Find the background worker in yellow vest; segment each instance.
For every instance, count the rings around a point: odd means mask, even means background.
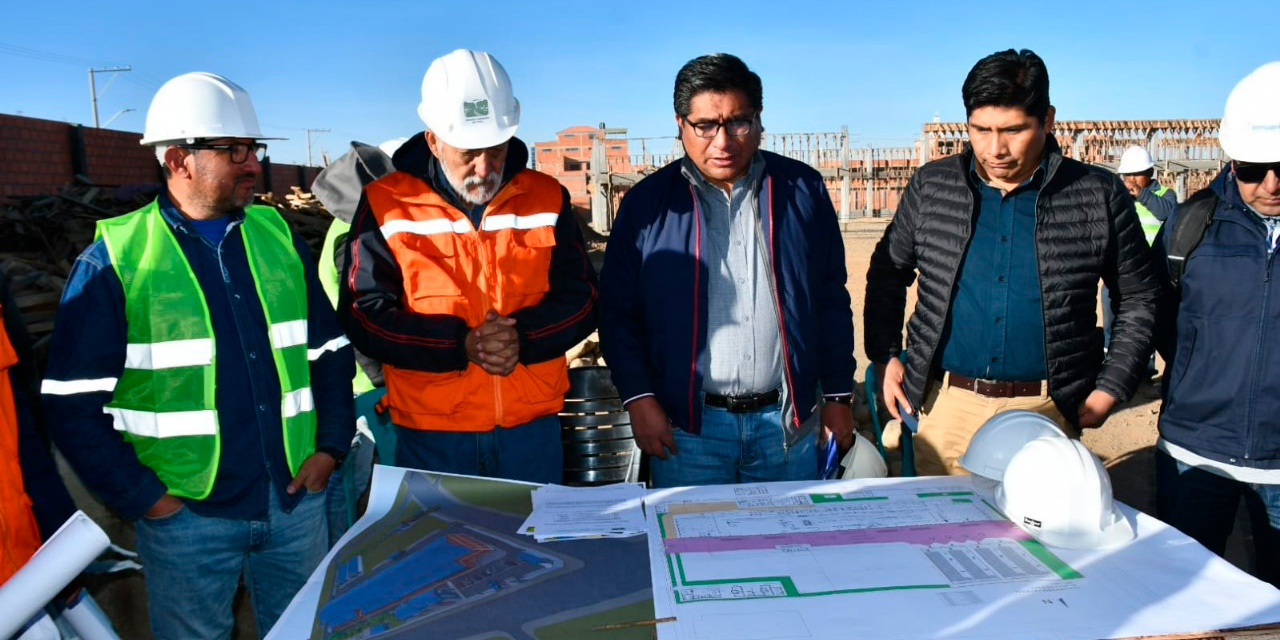
[[[349,234],[350,263],[339,299],[339,316],[357,349],[383,363],[390,414],[396,426],[396,466],[541,482],[559,482],[563,457],[557,414],[568,386],[565,352],[595,329],[596,280],[566,190],[550,177],[527,168],[527,147],[515,137],[521,110],[504,67],[488,53],[459,49],[433,61],[424,76],[419,114],[428,128],[406,141],[394,155],[395,171],[366,186]]]
[[[1155,236],[1163,222],[1176,210],[1178,203],[1177,194],[1172,188],[1161,184],[1155,177],[1154,161],[1147,149],[1137,145],[1130,145],[1123,153],[1117,171],[1135,201],[1135,206],[1142,229],[1149,245],[1154,241]]]
[[[321,288],[309,250],[273,208],[250,204],[266,144],[248,94],[235,83],[211,73],[188,73],[160,87],[149,107],[142,144],[154,146],[166,177],[165,188],[152,203],[132,213],[99,222],[97,239],[81,254],[70,273],[58,313],[42,392],[55,442],[87,486],[136,523],[138,549],[144,564],[151,626],[158,639],[228,638],[233,625],[232,600],[241,577],[250,591],[260,633],[268,631],[327,551],[324,492],[330,475],[346,453],[353,434],[352,351]]]
[[[1177,193],[1173,188],[1162,185],[1155,177],[1154,161],[1147,149],[1138,145],[1131,145],[1123,152],[1117,171],[1135,201],[1135,209],[1148,245],[1152,244],[1162,224],[1178,207]],[[1101,302],[1103,309],[1104,344],[1109,346],[1114,315],[1109,291],[1104,284],[1101,288]],[[1155,375],[1154,354],[1148,364],[1148,375]]]

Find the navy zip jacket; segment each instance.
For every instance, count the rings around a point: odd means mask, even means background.
[[[651,394],[656,396],[674,425],[699,434],[703,401],[702,380],[707,364],[707,308],[706,221],[691,184],[682,176],[678,159],[638,183],[624,197],[608,242],[601,278],[600,323],[601,345],[615,383],[624,401]],[[796,429],[813,413],[818,394],[835,395],[852,393],[854,370],[852,313],[846,283],[844,246],[835,213],[821,176],[806,164],[764,151],[765,169],[758,200],[763,235],[768,248],[780,310],[784,377],[790,403],[783,411]]]
[[[1167,291],[1162,303],[1157,335],[1161,354],[1169,364],[1158,431],[1163,439],[1212,460],[1237,466],[1264,469],[1280,469],[1280,267],[1275,253],[1267,254],[1265,224],[1242,202],[1234,176],[1227,166],[1208,187],[1218,195],[1218,203],[1200,244],[1188,255],[1179,291]],[[1172,229],[1185,209],[1180,208],[1164,225],[1155,245],[1155,266],[1170,290],[1167,274],[1168,229]]]
[[[216,246],[200,234],[162,192],[159,204],[205,296],[215,337],[216,363],[216,402],[221,438],[221,456],[213,490],[204,500],[183,499],[186,505],[199,515],[237,519],[264,519],[268,512],[268,490],[274,485],[284,509],[291,511],[305,494],[301,490],[291,496],[283,492],[293,477],[285,460],[282,435],[281,395],[264,314],[250,270],[240,229],[243,209],[230,213],[232,220],[222,241]],[[110,386],[122,373],[126,359],[127,329],[123,288],[101,239],[88,246],[76,261],[67,280],[58,311],[45,378],[43,400],[54,441],[87,486],[130,519],[140,518],[167,490],[155,473],[139,461],[132,446],[117,432],[102,406],[111,398]],[[317,415],[316,448],[340,456],[348,450],[354,431],[351,373],[354,367],[353,351],[339,329],[333,308],[321,287],[309,249],[295,231],[292,239],[302,262],[308,302],[308,349],[321,352],[310,364],[312,394]],[[102,381],[102,389],[70,393],[58,392],[58,382],[87,382]]]

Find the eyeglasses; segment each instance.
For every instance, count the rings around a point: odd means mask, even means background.
[[[266,143],[247,143],[237,142],[235,143],[217,144],[197,143],[182,145],[184,148],[193,149],[220,150],[226,151],[231,162],[235,164],[240,164],[246,162],[251,151],[258,161],[263,161],[267,147]]]
[[[1266,163],[1250,163],[1234,161],[1234,171],[1237,178],[1242,182],[1252,184],[1262,182],[1266,177],[1269,171],[1274,172],[1280,178],[1280,162]]]
[[[706,139],[715,138],[723,126],[728,135],[735,137],[745,136],[753,130],[757,116],[753,115],[748,118],[738,118],[721,121],[710,121],[694,122],[684,118],[685,123],[691,127],[697,137]]]

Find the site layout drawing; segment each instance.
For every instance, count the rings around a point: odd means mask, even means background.
[[[594,625],[653,617],[643,538],[594,540],[537,544],[516,531],[531,509],[532,484],[407,470],[377,466],[367,514],[337,543],[268,637],[325,640],[364,638],[399,638],[537,640],[566,640],[580,637]]]
[[[1048,639],[1106,638],[1236,627],[1280,621],[1280,592],[1244,574],[1169,527],[1129,509],[1129,518],[1138,520],[1139,539],[1118,548],[1080,551],[1045,546],[1012,523],[994,506],[989,485],[960,477],[737,485],[654,491],[648,497],[650,550],[656,616],[676,619],[659,627],[659,638],[710,640],[830,638]]]

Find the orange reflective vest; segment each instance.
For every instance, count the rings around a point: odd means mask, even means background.
[[[4,582],[27,562],[41,544],[40,534],[31,506],[31,500],[25,491],[19,458],[18,425],[17,413],[9,371],[18,361],[17,354],[8,337],[6,328],[0,322],[0,583]]]
[[[472,328],[481,324],[488,309],[504,315],[539,302],[549,287],[549,274],[556,227],[562,204],[561,186],[551,176],[524,169],[514,176],[486,207],[478,230],[467,217],[423,180],[405,172],[395,171],[366,186],[365,194],[372,212],[401,270],[404,286],[403,303],[408,310],[422,314],[444,314],[460,317]],[[562,356],[533,364],[518,364],[508,376],[494,376],[470,361],[464,371],[428,372],[384,365],[387,399],[394,423],[411,428],[448,431],[486,431],[496,426],[513,427],[560,410],[568,385],[566,359]]]

